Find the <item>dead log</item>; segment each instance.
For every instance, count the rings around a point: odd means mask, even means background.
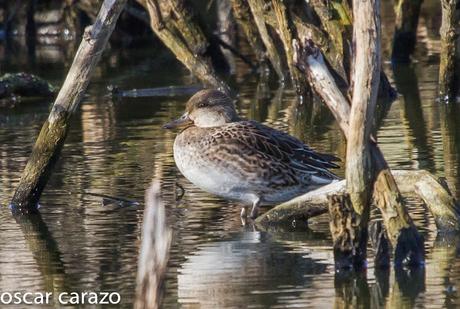
[[[454,0],[441,0],[442,10],[442,22],[440,31],[441,37],[441,49],[439,75],[439,94],[443,100],[448,100],[455,95],[455,66],[456,44],[456,37],[457,39],[456,28],[457,24],[456,19],[456,6],[458,1]]]
[[[426,172],[415,184],[415,191],[421,198],[434,217],[438,232],[439,233],[451,233],[460,231],[459,207],[455,199],[430,173]]]
[[[38,97],[49,97],[55,95],[57,89],[49,83],[41,78],[35,75],[26,73],[8,73],[0,77],[0,99],[7,98],[11,96]]]
[[[130,98],[147,97],[169,97],[186,96],[190,96],[194,94],[204,88],[200,85],[191,85],[187,86],[170,86],[154,88],[138,89],[126,90],[122,90],[115,86],[109,86],[108,89],[111,95],[115,97],[126,97]]]
[[[146,192],[145,199],[145,205],[141,241],[141,246],[138,261],[138,265],[136,291],[136,296],[134,308],[139,309],[152,309],[160,307],[164,290],[164,283],[171,241],[171,231],[166,224],[165,209],[160,197],[160,187],[159,183],[152,183]]]
[[[391,172],[403,197],[418,195],[424,202],[434,217],[437,224],[438,232],[443,233],[453,231],[453,228],[459,224],[458,211],[458,203],[444,187],[435,178],[432,174],[424,170],[392,170]],[[289,223],[295,220],[304,220],[327,213],[328,209],[328,196],[333,195],[340,195],[346,192],[346,180],[341,180],[307,193],[275,207],[261,215],[256,219],[256,223],[262,226],[274,225],[280,223]]]
[[[11,202],[13,214],[38,212],[36,206],[49,177],[62,149],[68,130],[68,122],[73,113],[81,102],[93,71],[98,62],[120,14],[127,0],[105,0],[102,5],[94,24],[86,29],[71,67],[55,101],[49,116],[42,128]]]
[[[362,267],[366,264],[367,239],[368,237],[367,224],[368,218],[356,213],[353,207],[350,197],[346,192],[340,195],[333,195],[329,197],[329,205],[330,227],[333,243],[333,248],[335,267],[337,270],[344,269],[358,269]],[[360,222],[365,219],[367,222]]]
[[[405,250],[397,250],[398,254],[395,258],[395,264],[404,263],[421,265],[424,260],[423,241],[416,229],[403,203],[400,193],[382,153],[375,142],[371,142],[370,147],[372,162],[375,174],[374,194],[373,194],[376,205],[380,210],[384,219],[387,228],[388,238],[395,249],[401,236],[406,241],[407,247],[402,248]],[[348,128],[349,126],[347,121],[350,116],[350,108],[348,102],[339,91],[333,80],[319,50],[315,47],[311,41],[305,41],[303,49],[296,45],[296,62],[300,70],[304,72],[312,87],[329,107],[339,124],[345,136],[348,137],[349,132]],[[331,98],[339,98],[343,97],[336,101],[332,101]]]

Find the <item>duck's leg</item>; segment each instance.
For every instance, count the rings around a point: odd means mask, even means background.
[[[258,216],[258,212],[260,203],[260,198],[257,198],[253,203],[253,204],[250,216],[251,219],[254,219]]]
[[[245,218],[247,217],[247,213],[248,207],[249,206],[245,205],[243,207],[242,205],[240,216],[241,218]]]

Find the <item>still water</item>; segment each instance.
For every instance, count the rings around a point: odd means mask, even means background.
[[[110,99],[105,88],[112,84],[127,89],[192,84],[196,82],[168,53],[158,49],[114,49],[107,51],[81,107],[75,116],[61,158],[41,200],[41,219],[33,222],[15,222],[7,207],[38,132],[48,114],[49,100],[23,102],[13,109],[0,109],[0,291],[115,291],[121,294],[123,307],[130,307],[133,299],[143,206],[122,208],[110,203],[103,205],[102,199],[92,193],[128,198],[142,202],[145,190],[153,179],[160,180],[169,222],[174,232],[166,283],[165,308],[296,307],[341,308],[345,306],[398,308],[403,307],[441,308],[459,306],[460,261],[455,239],[447,243],[436,238],[434,220],[416,199],[410,199],[411,214],[425,239],[427,263],[423,270],[375,271],[371,262],[367,271],[351,277],[342,277],[334,273],[332,250],[326,215],[312,220],[308,228],[287,228],[264,231],[250,225],[241,227],[238,206],[201,191],[188,182],[177,170],[171,155],[175,132],[161,130],[161,125],[181,113],[187,97]],[[459,104],[442,105],[436,99],[437,65],[437,39],[429,35],[430,27],[425,24],[422,17],[417,61],[410,65],[393,67],[386,63],[385,69],[400,93],[399,97],[392,105],[378,134],[380,145],[391,167],[401,169],[426,169],[447,179],[458,198],[460,194],[460,110]],[[241,69],[233,82],[239,93],[238,108],[241,114],[291,133],[320,151],[332,153],[343,159],[345,151],[344,139],[330,114],[316,100],[299,105],[293,93],[271,81],[269,89],[261,84],[258,76]],[[60,85],[71,60],[62,61],[59,48],[43,47],[32,62],[21,54],[2,57],[2,71],[30,71]],[[185,195],[178,201],[179,185],[185,189]]]

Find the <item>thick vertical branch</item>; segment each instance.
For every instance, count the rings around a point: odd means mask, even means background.
[[[380,0],[363,1],[355,0],[353,4],[354,26],[354,43],[355,49],[353,81],[354,85],[352,98],[347,145],[346,175],[347,187],[354,209],[358,214],[368,216],[369,201],[371,194],[371,180],[372,172],[369,140],[373,122],[380,78]]]
[[[454,86],[455,70],[456,40],[457,36],[455,28],[457,27],[455,14],[457,1],[455,0],[441,0],[442,8],[442,22],[440,31],[441,37],[441,52],[439,74],[439,90],[440,96],[444,99],[448,99],[454,96],[455,92]]]
[[[68,122],[71,116],[81,102],[93,71],[98,62],[120,14],[127,0],[104,0],[94,25],[86,29],[76,55],[62,87],[55,101],[49,116],[42,128],[40,133],[11,202],[13,212],[20,213],[27,213],[36,212],[36,206],[62,148],[68,129]]]
[[[412,54],[415,48],[416,42],[416,34],[418,23],[420,10],[423,0],[399,0],[396,9],[396,20],[395,31],[393,39],[392,61],[399,62],[409,62]]]
[[[281,80],[285,80],[285,75],[282,66],[281,58],[271,37],[268,30],[264,16],[264,0],[248,0],[250,8],[252,12],[254,19],[262,40],[266,48],[268,57],[274,69],[278,76]]]

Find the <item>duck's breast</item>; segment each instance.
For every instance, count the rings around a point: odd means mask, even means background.
[[[209,157],[209,149],[203,149],[210,146],[205,143],[204,137],[200,140],[191,134],[185,134],[188,132],[183,132],[177,136],[174,145],[174,158],[177,166],[181,173],[191,182],[198,187],[208,192],[228,198],[235,199],[240,199],[240,195],[238,187],[244,187],[245,184],[241,183],[241,179],[227,169],[221,162]]]

